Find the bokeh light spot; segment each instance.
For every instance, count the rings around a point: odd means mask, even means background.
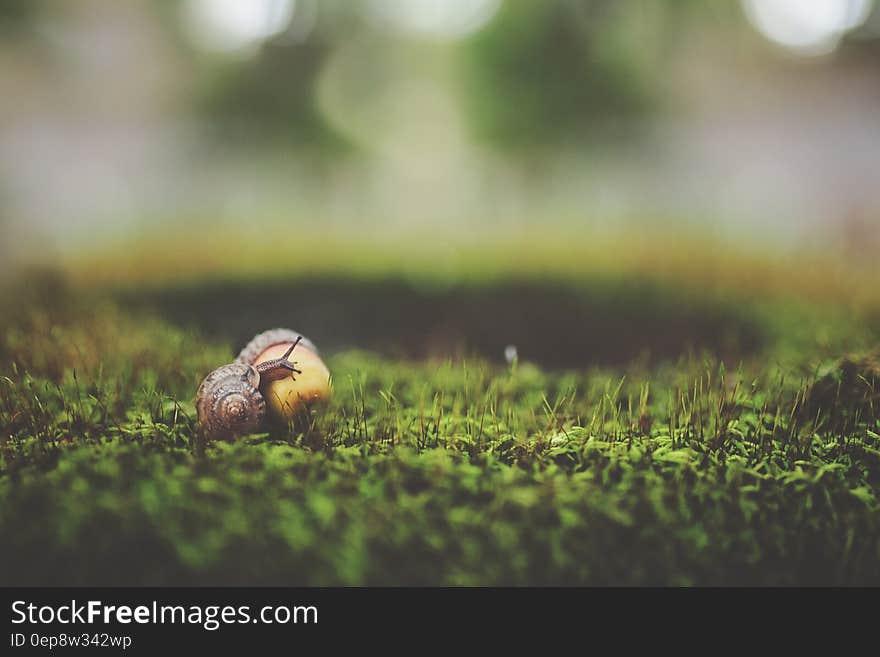
[[[478,31],[490,22],[501,6],[501,0],[370,0],[366,6],[369,17],[378,23],[405,33],[443,40],[451,40],[465,37]]]
[[[284,31],[292,19],[296,5],[295,0],[186,0],[182,6],[182,21],[187,34],[195,45],[203,50],[223,52],[249,51],[267,39]]]
[[[801,55],[821,55],[830,53],[836,48],[841,38],[846,32],[859,26],[867,19],[873,6],[873,0],[742,0],[742,5],[749,21],[761,34],[773,42]]]

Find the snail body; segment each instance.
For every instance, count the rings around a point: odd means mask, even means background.
[[[203,380],[197,392],[196,406],[199,425],[208,439],[226,439],[248,434],[261,429],[267,418],[286,423],[316,402],[328,399],[330,395],[330,375],[312,342],[287,329],[273,329],[257,335],[240,353],[235,362],[217,368]],[[294,349],[298,349],[296,361],[289,360]]]
[[[282,376],[266,381],[262,387],[263,394],[268,408],[268,415],[274,420],[281,423],[287,423],[314,404],[327,401],[332,393],[330,372],[320,357],[317,349],[311,341],[288,329],[273,329],[260,334],[244,347],[236,360],[257,367],[264,367],[266,363],[276,360],[300,338],[296,351],[297,357],[296,362],[300,372],[287,372]]]

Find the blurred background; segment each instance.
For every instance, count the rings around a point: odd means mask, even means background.
[[[852,261],[873,262],[880,240],[880,12],[873,0],[561,0],[540,3],[505,0],[159,0],[52,2],[44,0],[8,0],[0,5],[0,228],[3,269],[33,257],[53,257],[163,237],[184,230],[277,235],[277,230],[324,230],[371,237],[392,247],[409,234],[450,241],[534,233],[599,235],[618,230],[695,234],[787,251],[807,246],[837,249]]]

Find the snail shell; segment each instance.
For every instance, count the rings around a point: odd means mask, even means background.
[[[209,439],[229,438],[250,433],[258,429],[264,419],[266,411],[265,400],[259,389],[260,375],[254,367],[245,363],[236,362],[217,368],[204,379],[197,392],[196,405],[198,420]]]
[[[266,350],[273,346],[292,343],[300,337],[300,345],[317,354],[318,350],[311,341],[295,331],[283,328],[275,328],[263,332],[254,337],[241,351],[237,357],[235,362],[253,365]]]

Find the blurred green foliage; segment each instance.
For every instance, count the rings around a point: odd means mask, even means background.
[[[632,22],[624,7],[632,7],[632,3],[512,3],[504,4],[499,14],[490,25],[464,45],[466,93],[477,135],[496,145],[515,147],[534,147],[558,144],[559,140],[583,135],[601,117],[625,118],[648,108],[650,102],[652,53],[655,43],[633,43],[650,36],[631,29]],[[607,123],[597,127],[608,129]]]
[[[294,44],[272,43],[265,45],[253,60],[207,63],[204,75],[199,77],[199,95],[195,101],[205,118],[215,126],[218,137],[225,141],[245,141],[254,139],[270,143],[287,143],[332,153],[345,148],[346,142],[326,121],[316,106],[314,89],[321,67],[330,51],[329,45],[314,39],[307,42]]]
[[[165,0],[141,8],[147,18],[154,12],[168,42],[158,40],[161,48],[176,42],[185,79],[181,101],[192,108],[198,120],[205,121],[214,140],[313,147],[313,153],[335,154],[352,146],[348,139],[318,107],[315,90],[333,55],[354,42],[382,43],[382,47],[357,51],[365,57],[363,86],[354,97],[380,96],[395,85],[378,83],[390,71],[388,60],[401,63],[412,57],[428,60],[449,58],[455,63],[453,80],[445,79],[446,67],[401,67],[416,77],[426,70],[440,71],[437,81],[457,95],[472,136],[483,143],[509,152],[538,151],[585,139],[615,139],[634,127],[630,119],[656,112],[665,105],[668,77],[679,43],[689,35],[749,29],[737,3],[708,3],[701,0],[556,0],[552,2],[504,2],[486,26],[466,38],[435,42],[416,34],[403,34],[370,18],[366,2],[322,2],[315,5],[315,24],[295,38],[283,32],[254,47],[254,54],[203,52],[188,39],[181,18],[181,0]],[[64,32],[64,25],[77,11],[17,0],[2,4],[0,25],[37,39]],[[50,9],[54,30],[25,30]],[[421,51],[407,47],[421,38],[426,47]]]
[[[31,20],[37,15],[40,10],[43,3],[39,0],[8,0],[0,4],[0,31],[6,31],[11,32],[22,29]]]

